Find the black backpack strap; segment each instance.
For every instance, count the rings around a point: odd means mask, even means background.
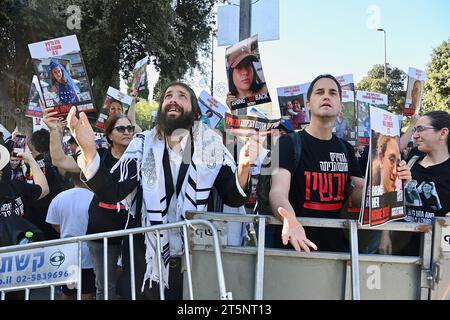
[[[344,151],[345,155],[347,159],[348,162],[349,160],[349,151],[347,146],[342,139],[338,137],[333,133],[333,136],[335,136],[339,142],[341,146]]]
[[[290,137],[292,141],[294,149],[294,173],[297,168],[299,164],[301,158],[302,146],[301,138],[299,134],[300,133],[294,132],[288,134]]]

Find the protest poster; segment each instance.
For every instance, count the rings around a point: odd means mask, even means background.
[[[342,90],[351,91],[355,92],[355,87],[353,74],[345,74],[347,75],[337,76],[335,77],[337,81],[338,81],[340,85]]]
[[[272,107],[271,100],[266,83],[260,57],[257,36],[253,36],[227,48],[226,51],[226,62],[228,85],[230,94],[227,98],[227,103],[232,111],[239,110],[238,114],[243,115],[247,114],[246,108],[258,105],[258,107],[272,117]]]
[[[424,71],[413,68],[410,67],[408,73],[407,93],[404,111],[403,114],[406,116],[410,116],[414,115],[418,113],[421,107],[421,103],[422,99],[424,85],[426,77],[426,73]]]
[[[92,93],[85,65],[83,61],[79,45],[75,35],[48,40],[31,44],[28,45],[42,92],[44,97],[44,103],[46,108],[53,108],[58,112],[57,117],[63,117],[68,114],[72,106],[76,106],[77,111],[90,112],[95,110],[92,97]]]
[[[385,110],[372,106],[369,111],[370,115],[370,124],[371,132],[370,136],[369,153],[368,172],[366,178],[367,189],[369,196],[364,206],[369,208],[367,217],[367,210],[364,210],[365,216],[361,219],[363,223],[368,224],[372,227],[378,226],[397,219],[404,217],[404,198],[402,181],[398,178],[397,167],[401,160],[400,149],[400,129],[397,116]]]
[[[128,110],[132,103],[133,98],[132,97],[122,93],[118,90],[114,88],[109,87],[106,94],[103,105],[101,109],[95,126],[99,129],[103,131],[104,129],[105,123],[109,116],[113,114],[120,113],[126,114]]]
[[[307,97],[307,93],[310,83],[306,83],[304,84],[296,85],[285,87],[277,88],[278,99],[282,118],[288,120],[291,124],[294,130],[300,129],[309,124],[310,120],[310,114],[306,106]]]
[[[0,133],[2,133],[3,137],[3,138],[5,141],[9,139],[12,136],[10,132],[1,124],[0,125]]]
[[[33,123],[33,132],[40,131],[38,130],[44,129],[48,131],[50,131],[47,125],[44,123],[43,118],[39,117],[32,117]]]
[[[227,112],[225,115],[225,130],[232,135],[242,137],[248,137],[256,135],[265,136],[271,134],[273,130],[278,128],[280,123],[280,119],[266,119],[259,117],[255,116],[233,115]]]
[[[356,97],[357,119],[357,145],[369,145],[370,141],[370,107],[372,106],[377,107],[381,109],[387,110],[388,104],[388,98],[385,94],[362,91],[357,91]]]
[[[350,91],[342,90],[342,103],[343,107],[342,112],[339,113],[336,119],[335,124],[333,131],[335,135],[347,141],[354,146],[356,145],[356,126],[355,105],[354,92]]]
[[[201,121],[209,126],[214,129],[218,127],[220,123],[225,117],[225,113],[229,111],[228,107],[227,107],[218,101],[205,91],[202,91],[198,99],[199,105],[201,112],[201,116],[200,121]]]
[[[44,100],[43,99],[41,89],[39,84],[38,77],[34,75],[32,81],[30,88],[30,90],[28,100],[27,110],[26,111],[25,116],[30,117],[34,117],[43,118],[43,112],[39,103]]]
[[[136,90],[138,94],[138,96],[142,97],[146,99],[145,92],[147,92],[148,83],[147,74],[147,67],[149,59],[149,56],[145,56],[145,57],[137,62],[133,70],[132,83],[132,91]]]

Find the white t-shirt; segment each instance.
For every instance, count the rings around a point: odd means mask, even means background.
[[[66,238],[86,235],[89,215],[88,212],[89,206],[94,194],[89,190],[82,188],[75,188],[63,192],[57,195],[52,201],[49,207],[47,215],[46,222],[52,224],[60,226],[60,238]],[[93,268],[93,264],[88,250],[87,242],[83,242],[82,249],[82,268],[85,269]]]

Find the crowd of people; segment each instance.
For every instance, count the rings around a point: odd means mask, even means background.
[[[0,183],[1,199],[0,216],[18,215],[28,220],[44,233],[46,240],[171,223],[184,220],[186,211],[222,211],[224,205],[233,208],[245,207],[255,187],[255,164],[261,165],[268,150],[263,148],[261,139],[251,137],[239,151],[224,144],[224,137],[201,120],[201,113],[195,93],[188,85],[174,81],[163,90],[160,97],[156,125],[153,129],[141,132],[134,121],[119,108],[106,120],[104,133],[109,148],[96,148],[94,131],[86,115],[73,107],[65,122],[49,109],[44,111],[44,121],[49,129],[34,132],[25,151],[13,157],[11,140],[0,146]],[[299,222],[298,217],[341,218],[347,199],[361,199],[369,150],[353,146],[332,132],[335,122],[342,113],[342,88],[332,75],[321,75],[313,80],[307,94],[306,106],[310,114],[309,125],[303,130],[296,132],[301,142],[301,158],[295,159],[296,140],[284,135],[276,142],[279,153],[279,165],[273,173],[269,199],[272,213],[282,221],[282,227],[274,229],[269,246],[283,249],[289,245],[298,252],[314,250],[344,252],[349,250],[348,235],[341,229],[307,228]],[[431,224],[433,217],[445,216],[450,210],[450,177],[441,173],[450,171],[450,115],[443,111],[434,111],[412,119],[411,125],[400,141],[380,136],[377,147],[377,178],[388,192],[405,186],[406,221]],[[165,299],[181,299],[183,292],[182,258],[183,252],[183,238],[180,229],[160,233],[161,252],[156,252],[156,234],[134,235],[134,247],[136,294],[138,299],[159,299],[159,280],[165,284]],[[83,299],[103,299],[107,290],[109,299],[131,299],[130,250],[128,239],[114,238],[108,241],[108,283],[104,283],[104,255],[103,241],[90,241],[83,248]],[[374,232],[378,235],[371,240],[369,253],[417,254],[420,246],[419,238],[390,240],[400,235]],[[237,81],[246,74],[255,74],[251,62],[255,59],[249,52],[241,52],[231,59],[232,78]],[[62,143],[64,126],[69,128],[72,136],[70,152],[66,155]],[[75,291],[65,287],[62,292],[65,299],[73,299]],[[410,147],[411,136],[415,147],[401,159],[400,151]],[[158,271],[157,257],[160,253],[163,259],[162,276]],[[241,96],[237,86],[230,96]],[[288,123],[284,132],[293,132]],[[326,167],[323,163],[335,163]]]

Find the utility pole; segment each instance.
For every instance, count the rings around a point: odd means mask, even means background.
[[[251,37],[251,28],[252,4],[252,0],[240,0],[240,6],[239,29],[239,41],[241,41],[250,37]],[[240,115],[247,115],[247,111],[246,108],[242,108],[237,110],[237,114]]]
[[[240,0],[240,8],[239,29],[239,41],[241,41],[251,36],[251,28],[252,6],[252,0]]]
[[[386,34],[386,30],[381,28],[380,28],[376,30],[384,33],[384,49],[385,53],[384,68],[384,77],[387,83],[387,45]]]
[[[211,51],[212,49],[211,56],[211,96],[214,96],[214,42],[215,32],[213,29],[211,37]]]

